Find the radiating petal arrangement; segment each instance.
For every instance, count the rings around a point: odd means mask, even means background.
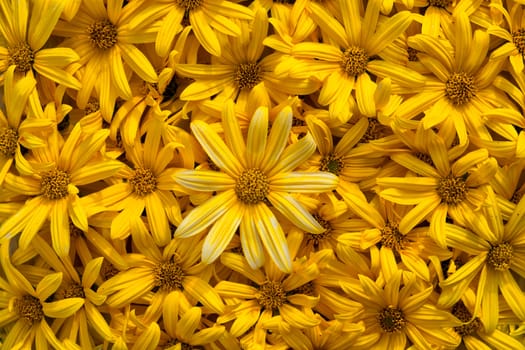
[[[284,350],[525,349],[525,0],[1,0],[0,11],[0,349],[119,350]]]

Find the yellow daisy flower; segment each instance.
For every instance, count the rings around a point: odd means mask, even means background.
[[[45,0],[30,1],[26,0],[4,2],[0,8],[0,33],[6,41],[7,47],[0,47],[0,72],[5,72],[9,66],[14,65],[16,73],[32,75],[33,70],[40,75],[62,85],[78,90],[81,86],[79,81],[70,74],[66,69],[68,65],[79,60],[79,55],[70,48],[62,47],[54,47],[44,48],[65,6],[65,2],[51,3]]]
[[[442,292],[439,300],[439,304],[446,307],[450,307],[457,302],[473,281],[477,281],[476,302],[476,307],[481,306],[483,312],[480,317],[487,332],[492,332],[498,324],[499,310],[499,291],[514,313],[521,321],[525,320],[525,306],[522,301],[523,292],[512,273],[525,278],[525,244],[523,226],[523,218],[525,207],[525,199],[520,200],[509,220],[504,224],[492,190],[489,188],[488,204],[481,208],[480,214],[475,217],[469,217],[466,228],[451,224],[445,224],[443,229],[446,233],[447,245],[470,254],[469,260],[454,273],[441,283]]]
[[[371,348],[401,350],[405,349],[409,341],[420,349],[431,349],[432,345],[442,347],[454,347],[458,345],[460,340],[456,333],[452,331],[451,327],[461,325],[459,321],[449,313],[439,309],[428,300],[433,291],[432,285],[422,291],[418,286],[415,275],[396,270],[390,277],[380,283],[360,274],[359,280],[352,283],[341,282],[342,289],[355,300],[361,303],[363,307],[361,313],[341,315],[343,319],[347,317],[354,322],[359,321],[364,322],[366,334],[376,335],[376,341]]]
[[[221,171],[189,170],[178,172],[175,176],[177,182],[192,190],[203,192],[218,191],[216,195],[187,214],[175,232],[174,237],[189,237],[200,233],[211,225],[202,249],[202,259],[206,264],[216,260],[230,242],[239,227],[243,251],[253,269],[264,265],[263,247],[269,254],[272,260],[283,271],[291,271],[291,259],[284,233],[270,205],[295,225],[307,232],[321,233],[325,230],[296,198],[290,194],[294,192],[309,193],[317,193],[332,190],[337,186],[337,176],[327,172],[294,172],[293,170],[311,156],[316,146],[311,136],[307,135],[293,145],[286,146],[292,122],[292,113],[289,107],[283,109],[275,119],[268,135],[268,110],[260,107],[251,118],[246,142],[242,134],[234,110],[234,104],[230,101],[226,105],[223,116],[223,126],[225,134],[225,142],[206,122],[196,121],[190,125],[193,133],[208,155]]]
[[[280,70],[289,72],[290,77],[301,78],[315,77],[323,82],[317,101],[324,106],[328,105],[331,115],[342,123],[350,120],[355,103],[363,116],[376,116],[376,105],[373,97],[377,87],[370,74],[380,77],[390,76],[394,83],[414,89],[425,84],[421,75],[395,63],[389,61],[387,56],[384,60],[376,57],[408,28],[414,17],[409,11],[401,11],[379,24],[380,0],[369,1],[363,19],[358,2],[351,2],[340,0],[338,2],[341,10],[342,22],[333,17],[325,8],[314,2],[310,3],[310,15],[318,25],[325,37],[323,43],[313,42],[304,42],[294,45],[291,51],[292,56],[303,60],[290,60],[280,65]],[[355,99],[352,93],[355,89]]]
[[[70,317],[85,303],[83,298],[72,298],[55,301],[47,301],[58,289],[62,281],[62,273],[60,272],[50,274],[41,279],[35,289],[26,277],[13,266],[10,261],[9,244],[3,244],[0,249],[1,265],[6,278],[0,278],[0,290],[2,297],[0,303],[0,327],[7,330],[7,335],[3,340],[2,347],[10,349],[21,348],[46,348],[50,345],[57,349],[66,349],[56,337],[48,322],[47,318],[54,319],[62,319]]]
[[[85,108],[92,94],[93,89],[96,89],[101,111],[105,119],[109,121],[112,117],[115,100],[119,96],[126,100],[130,99],[132,95],[126,72],[127,66],[145,81],[152,83],[157,82],[158,76],[148,59],[136,46],[136,44],[154,42],[157,31],[155,27],[149,26],[148,17],[138,11],[135,2],[122,7],[122,0],[109,0],[106,5],[104,0],[83,1],[74,19],[68,22],[60,20],[53,31],[54,35],[67,38],[60,46],[73,48],[80,56],[80,63],[83,67],[81,74],[82,87],[79,91],[76,100],[77,104],[81,109]],[[137,20],[138,25],[133,27],[129,24],[133,19]]]

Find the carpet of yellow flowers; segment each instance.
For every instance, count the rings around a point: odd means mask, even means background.
[[[525,349],[525,148],[525,0],[1,0],[0,5],[0,82],[3,99],[0,114],[0,349],[264,350],[429,349]]]

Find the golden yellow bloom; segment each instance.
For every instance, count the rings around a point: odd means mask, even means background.
[[[287,146],[287,139],[291,128],[292,114],[288,106],[274,120],[270,133],[268,135],[268,109],[258,108],[251,120],[246,141],[245,141],[234,113],[234,104],[230,101],[225,108],[223,116],[223,126],[225,133],[225,141],[207,124],[201,121],[194,121],[191,126],[193,133],[208,155],[221,171],[190,170],[178,172],[175,176],[177,182],[192,190],[204,192],[219,192],[215,196],[194,209],[185,217],[174,233],[175,237],[189,237],[198,234],[211,225],[203,246],[202,255],[203,262],[210,263],[216,260],[230,242],[235,232],[239,227],[243,251],[252,269],[264,265],[264,248],[281,271],[291,271],[291,259],[284,233],[275,215],[270,209],[269,204],[295,225],[308,232],[321,233],[325,230],[296,198],[289,194],[294,192],[309,193],[317,193],[332,190],[337,186],[337,176],[327,172],[293,172],[295,168],[306,160],[314,151],[315,145],[311,136],[307,135],[295,144]]]

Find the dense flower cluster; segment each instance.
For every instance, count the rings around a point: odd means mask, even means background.
[[[525,0],[1,0],[0,5],[0,81],[3,99],[0,111],[0,349],[216,349],[305,349],[525,349],[525,73]]]

